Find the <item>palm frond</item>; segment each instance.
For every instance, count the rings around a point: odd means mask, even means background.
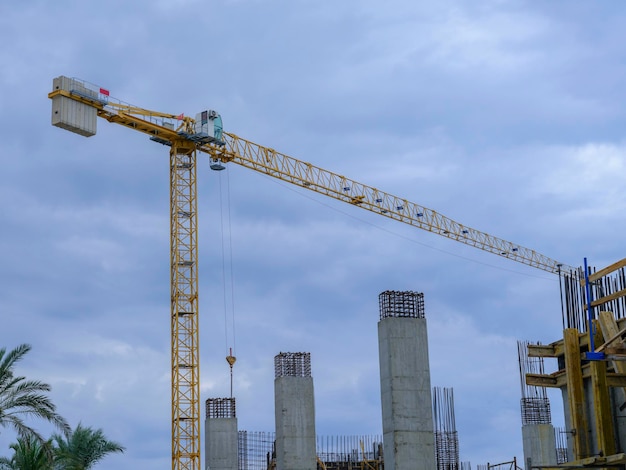
[[[69,432],[70,428],[65,419],[58,414],[55,406],[46,394],[52,389],[48,384],[35,380],[28,380],[22,376],[15,376],[13,368],[31,349],[31,345],[23,344],[7,352],[6,348],[0,349],[0,427],[12,427],[20,437],[33,436],[41,442],[44,442],[40,435],[31,427],[24,424],[23,417],[34,417],[42,419],[53,424],[65,433]]]

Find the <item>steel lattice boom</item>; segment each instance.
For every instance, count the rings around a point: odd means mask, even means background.
[[[362,208],[384,216],[483,250],[554,274],[567,273],[575,269],[530,249],[480,231],[459,223],[433,210],[321,168],[285,155],[270,148],[264,147],[229,133],[224,133],[225,146],[205,145],[198,148],[215,159],[224,162],[232,162],[279,179]]]

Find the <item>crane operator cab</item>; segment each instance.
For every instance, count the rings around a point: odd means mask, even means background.
[[[223,126],[221,116],[215,110],[205,110],[196,114],[195,133],[207,142],[213,143],[219,145],[225,145],[222,139],[223,135]],[[224,164],[219,160],[211,158],[210,163],[210,168],[217,171],[225,170]]]
[[[223,126],[221,117],[215,110],[205,110],[196,114],[195,123],[195,132],[196,140],[202,139],[209,143],[214,143],[218,145],[224,145],[222,138]]]

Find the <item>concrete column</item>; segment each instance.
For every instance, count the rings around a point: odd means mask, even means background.
[[[205,470],[238,470],[238,436],[237,421],[235,411],[235,398],[213,398],[206,401],[205,438]]]
[[[526,470],[530,470],[531,466],[556,466],[556,450],[555,431],[552,424],[546,423],[544,424],[526,424],[522,426],[523,449],[524,455],[524,465]]]
[[[379,295],[381,319],[378,324],[384,454],[385,470],[436,470],[433,419],[426,321],[424,314],[423,293],[386,291]]]
[[[626,393],[624,389],[612,387],[610,391],[612,397],[613,409],[613,413],[615,421],[615,427],[617,446],[616,452],[621,453],[626,449],[626,410],[621,405],[626,402]]]
[[[281,353],[275,357],[275,415],[276,437],[276,456],[277,470],[317,470],[314,398],[313,381],[311,376],[310,359],[310,353]]]

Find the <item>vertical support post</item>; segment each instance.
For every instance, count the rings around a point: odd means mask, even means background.
[[[276,470],[316,470],[316,437],[313,380],[311,373],[310,353],[283,353],[275,356],[275,415],[276,437]]]
[[[526,376],[530,373],[544,375],[544,366],[543,357],[529,357],[528,350],[529,342],[518,341],[518,356],[521,386],[521,397],[522,433],[525,470],[530,470],[532,466],[556,466],[556,447],[554,427],[551,422],[550,402],[548,398],[546,388],[526,384]]]
[[[587,258],[584,258],[585,284],[585,292],[587,312],[587,320],[589,340],[589,350],[586,354],[586,359],[591,360],[604,360],[604,352],[595,352],[596,330],[597,326],[594,321],[591,297],[591,289],[589,276],[587,262]]]
[[[197,230],[196,152],[194,147],[184,142],[174,142],[170,152],[170,224],[171,246],[170,254],[171,278],[171,351],[172,403],[172,470],[200,470],[200,419],[199,362]]]
[[[620,334],[620,330],[619,328],[613,312],[605,311],[599,311],[599,324],[606,341],[610,338],[617,338]],[[626,374],[626,361],[615,360],[611,362],[615,372],[622,374]],[[619,430],[622,425],[618,424],[612,422],[614,431],[617,426],[618,431],[614,434],[619,436]],[[622,388],[619,395],[626,396],[626,388]],[[611,416],[614,413],[618,413],[622,410],[616,410],[611,412]],[[618,345],[622,345],[625,343],[621,339]],[[617,406],[619,409],[619,403]],[[606,416],[610,416],[608,413]]]
[[[235,398],[211,398],[206,400],[205,441],[205,469],[216,470],[238,470],[238,435]]]
[[[610,402],[609,389],[607,385],[606,370],[606,361],[590,361],[590,369],[592,386],[593,402],[593,410],[597,441],[597,446],[596,453],[607,456],[615,454],[614,429]],[[599,334],[596,324],[593,329]],[[597,319],[592,322],[596,323]]]
[[[389,470],[403,470],[409,468],[418,468],[422,470],[434,470],[436,466],[435,445],[426,320],[424,314],[424,302],[422,293],[386,291],[379,295],[380,311],[380,319],[378,326],[381,391],[385,468]]]
[[[588,434],[588,429],[585,406],[580,346],[579,339],[579,333],[577,329],[569,328],[564,330],[564,354],[567,383],[567,392],[573,435],[574,459],[579,460],[590,456],[590,450]]]

